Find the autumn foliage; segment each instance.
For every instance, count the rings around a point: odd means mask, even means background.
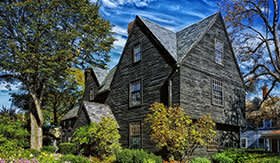
[[[174,159],[182,161],[189,161],[190,157],[197,148],[209,145],[209,144],[214,142],[214,139],[216,135],[216,131],[214,130],[215,124],[212,120],[210,115],[205,115],[197,120],[192,120],[190,116],[186,115],[183,108],[179,106],[167,107],[160,103],[155,103],[151,105],[150,110],[152,113],[147,115],[145,122],[148,124],[152,140],[156,145],[160,149],[166,148],[169,153],[169,160],[174,160]]]

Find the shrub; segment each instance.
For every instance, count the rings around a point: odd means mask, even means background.
[[[259,158],[250,160],[251,163],[280,163],[280,161],[277,157],[273,157],[271,158]]]
[[[133,159],[134,155],[133,150],[127,149],[125,149],[116,153],[116,161],[120,163],[133,163]]]
[[[56,147],[54,146],[43,146],[41,149],[41,151],[49,153],[55,153],[56,151]]]
[[[200,147],[207,146],[215,141],[216,131],[214,130],[215,124],[212,120],[210,115],[205,115],[196,121],[192,121],[191,117],[185,114],[184,110],[181,106],[167,107],[160,103],[156,103],[152,104],[149,109],[152,113],[147,115],[147,117],[145,120],[149,128],[151,135],[150,135],[152,140],[156,145],[160,149],[166,148],[168,152],[169,161],[174,159],[182,161],[189,160],[195,150]]]
[[[76,145],[73,143],[60,143],[59,145],[60,153],[65,154],[75,154],[76,152]]]
[[[143,150],[135,150],[125,149],[116,153],[116,162],[121,163],[138,163],[149,162],[162,163],[162,158],[159,156],[154,155],[153,153],[149,153]]]
[[[40,163],[60,163],[60,161],[59,157],[52,154],[48,154],[48,153],[41,152],[41,155],[38,156],[38,159]]]
[[[258,154],[259,152],[255,151],[258,153],[254,153],[253,150],[249,152],[247,152],[247,149],[234,148],[231,148],[227,149],[227,150],[223,152],[223,154],[230,158],[235,162],[238,163],[248,162],[248,161],[253,159],[256,158],[262,157],[265,154]]]
[[[210,163],[212,162],[208,159],[206,158],[202,158],[199,157],[192,159],[190,163]]]
[[[213,162],[216,163],[234,163],[234,160],[225,155],[225,153],[216,153],[218,154],[214,154],[212,157]]]
[[[84,126],[76,130],[73,135],[73,142],[77,145],[79,145],[82,149],[82,153],[89,155],[98,156],[96,157],[104,158],[113,154],[120,150],[121,148],[119,141],[120,137],[117,124],[112,118],[105,117],[104,116],[98,124],[97,124],[93,122],[88,126]]]
[[[60,159],[61,162],[70,161],[68,162],[77,163],[90,163],[90,160],[87,158],[83,156],[76,156],[71,154],[67,154],[67,155],[62,156]]]
[[[31,153],[34,157],[36,157],[40,155],[40,151],[39,151],[35,149],[27,149],[24,151],[27,151]]]

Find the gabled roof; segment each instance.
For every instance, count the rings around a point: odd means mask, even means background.
[[[169,53],[175,60],[176,61],[177,61],[176,42],[176,33],[163,27],[159,26],[159,25],[147,20],[142,17],[138,16],[140,19],[154,35],[160,42],[162,45]]]
[[[94,72],[96,77],[98,81],[98,84],[101,85],[104,81],[105,78],[109,72],[108,70],[97,67],[93,67],[95,68],[92,68],[93,72]]]
[[[101,85],[101,87],[99,89],[97,94],[105,92],[110,90],[111,83],[113,79],[113,77],[117,68],[117,66],[116,66],[109,71],[111,72],[109,72]]]
[[[61,120],[61,121],[73,118],[78,116],[79,106],[81,105],[77,104],[79,105],[75,105],[71,110],[67,112]]]
[[[176,33],[177,43],[177,60],[180,62],[183,58],[195,44],[195,43],[200,41],[202,37],[214,23],[218,14],[218,13],[215,14],[210,16],[202,20],[201,21],[191,25],[180,31]]]
[[[176,33],[150,21],[142,17],[138,16],[139,18],[143,23],[151,32],[154,36],[169,53],[176,62],[178,63],[182,61],[182,59],[196,43],[200,41],[202,37],[214,23],[219,13],[210,16],[202,20],[201,21],[189,26],[182,30]]]
[[[99,123],[103,117],[108,117],[114,119],[116,122],[116,120],[111,110],[110,106],[103,104],[93,102],[83,101],[83,108],[85,109],[88,116],[91,122]]]

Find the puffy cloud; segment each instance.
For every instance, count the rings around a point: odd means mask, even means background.
[[[112,30],[114,32],[117,34],[125,36],[127,36],[127,29],[121,27],[116,25],[116,26],[113,27]]]

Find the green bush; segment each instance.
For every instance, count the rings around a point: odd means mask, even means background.
[[[70,161],[68,162],[75,163],[90,163],[89,159],[83,156],[77,156],[70,154],[69,154],[62,156],[60,159],[61,162]]]
[[[57,152],[56,151],[56,147],[54,146],[43,146],[41,149],[42,152],[53,153]]]
[[[123,149],[125,150],[122,150],[116,153],[116,161],[119,163],[133,163],[133,159],[134,155],[133,150],[127,149]]]
[[[212,162],[208,159],[206,158],[196,157],[198,158],[193,158],[190,163],[210,163]]]
[[[104,158],[108,156],[112,155],[121,149],[120,143],[119,142],[120,136],[118,130],[118,126],[116,122],[116,121],[111,118],[105,117],[104,116],[98,124],[97,124],[93,122],[88,126],[84,126],[76,130],[73,135],[73,141],[76,145],[81,147],[81,152],[86,155],[90,155],[95,156],[100,158]]]
[[[76,152],[76,145],[73,143],[60,143],[59,145],[60,153],[65,154],[75,154]]]
[[[125,149],[116,153],[116,162],[121,163],[136,163],[151,162],[160,163],[162,162],[162,158],[159,156],[154,155],[153,153],[149,153],[143,150],[135,150]]]
[[[247,149],[234,148],[230,148],[223,152],[223,154],[232,159],[234,162],[239,163],[248,162],[248,161],[253,159],[255,158],[259,158],[264,156],[264,154],[258,154],[259,152],[258,153],[255,149],[256,153],[252,151],[251,149],[250,154]]]
[[[216,153],[218,154],[214,154],[212,157],[213,162],[216,163],[234,163],[234,160],[228,157],[228,155],[227,157],[225,153]]]
[[[39,151],[35,149],[26,149],[25,151],[29,152],[35,157],[39,156],[40,155],[40,151]]]
[[[275,157],[271,157],[267,158],[259,158],[250,160],[251,163],[280,163],[280,162],[279,158]]]

